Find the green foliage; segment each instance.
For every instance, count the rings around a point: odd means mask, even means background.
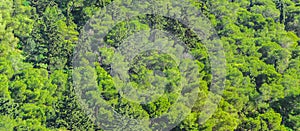
[[[37,22],[35,23],[35,27],[31,33],[31,35],[24,44],[24,54],[26,57],[26,61],[33,63],[34,67],[45,68],[49,71],[52,71],[66,68],[70,62],[69,60],[72,54],[73,46],[78,39],[78,32],[75,30],[76,26],[75,24],[70,22],[67,26],[66,21],[65,17],[56,5],[52,6],[54,7],[47,6],[44,11],[42,15],[37,18]]]
[[[0,130],[3,130],[12,131],[14,126],[16,125],[16,121],[7,116],[0,115],[0,121],[1,119],[0,126]]]
[[[122,118],[114,118],[107,106],[112,107],[116,113],[131,118],[148,120],[152,119],[151,123],[144,123],[152,126],[157,130],[167,127],[165,120],[177,125],[173,130],[200,130],[241,131],[246,130],[261,131],[272,130],[276,131],[295,130],[300,130],[300,39],[300,0],[188,0],[207,17],[215,28],[223,44],[226,58],[226,76],[224,92],[218,95],[211,93],[211,86],[221,84],[214,82],[210,62],[211,58],[204,43],[195,36],[194,32],[178,21],[152,14],[137,16],[119,23],[112,22],[124,13],[124,9],[120,8],[109,12],[114,14],[112,18],[108,18],[111,23],[106,24],[117,24],[109,31],[106,26],[99,26],[96,21],[91,21],[90,28],[95,29],[82,36],[89,35],[96,36],[108,31],[106,36],[102,41],[95,37],[79,41],[79,34],[90,18],[102,8],[111,3],[111,0],[0,0],[0,130],[31,130],[35,131],[58,130],[102,130],[91,111],[96,111],[98,116],[104,117],[107,121],[101,121],[106,126],[110,126],[112,121],[117,119],[118,123],[126,123],[122,128],[128,127],[138,130],[151,130],[147,127],[130,123]],[[161,33],[144,34],[140,31],[153,29],[163,30],[173,33],[175,37],[183,42],[194,58],[199,70],[188,74],[181,74],[180,70],[193,66],[190,61],[180,67],[176,65],[177,60],[166,54],[156,50],[144,51],[139,44],[150,44],[173,45],[175,40],[165,39]],[[199,85],[199,91],[197,96],[188,92],[190,88],[184,87],[180,94],[180,81],[184,80],[182,75],[200,75],[196,82],[188,85]],[[192,109],[188,111],[186,103],[175,103],[181,95],[193,95],[197,100]],[[113,66],[122,69],[128,69],[128,72],[119,72],[119,77],[110,70]],[[183,112],[189,114],[181,123],[177,124],[175,119]],[[124,54],[134,54],[138,51],[143,51],[131,59],[131,63],[125,62],[126,58]],[[169,9],[168,5],[173,4],[163,1],[166,6],[155,11],[174,11],[179,9]],[[77,63],[72,63],[72,57],[78,58],[93,57],[97,60],[82,59]],[[76,56],[79,52],[73,52],[76,46],[82,49],[86,56]],[[130,90],[120,90],[129,87],[124,82],[120,82],[123,76],[129,79]],[[178,15],[184,19],[191,14],[186,12]],[[109,47],[98,47],[99,41],[106,43]],[[175,55],[180,54],[181,49],[175,50],[169,49]],[[103,98],[108,105],[101,105],[97,102]],[[99,108],[88,110],[94,105],[99,105]],[[84,94],[80,96],[78,90],[79,86]],[[124,3],[129,5],[134,1],[129,0]],[[73,64],[83,67],[73,69]],[[146,40],[133,41],[139,37]],[[148,5],[142,5],[151,8],[157,5]],[[189,18],[190,21],[199,21],[195,18]],[[137,33],[143,36],[131,37]],[[114,48],[125,49],[120,52]],[[92,43],[92,50],[87,43]],[[140,103],[144,101],[151,101],[147,103]],[[206,115],[213,111],[213,115]]]
[[[60,85],[61,83],[56,85],[59,85],[61,89],[65,85],[64,89],[59,90],[59,92],[63,92],[62,93],[57,102],[55,103],[53,109],[54,107],[53,115],[50,116],[47,120],[47,127],[56,128],[65,128],[69,130],[90,130],[94,129],[93,124],[93,123],[90,118],[86,113],[80,106],[75,95],[75,92],[71,84],[69,84],[65,83],[64,85]],[[60,80],[64,80],[67,81],[67,79],[66,78]]]

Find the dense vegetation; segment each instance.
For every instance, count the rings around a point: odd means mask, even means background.
[[[184,42],[188,46],[198,63],[201,76],[199,80],[201,95],[196,95],[198,100],[187,117],[172,130],[212,130],[217,131],[221,130],[228,131],[234,130],[238,131],[249,130],[257,131],[274,130],[278,131],[293,130],[300,130],[300,0],[190,0],[211,22],[222,42],[226,59],[226,74],[225,87],[215,112],[210,116],[206,116],[201,108],[203,104],[201,100],[208,96],[212,82],[208,55],[203,44],[191,35],[183,34],[188,30],[179,23],[160,16],[147,16],[135,18],[127,23],[119,23],[114,30],[109,32],[104,41],[116,47],[118,43],[134,32],[128,25],[134,25],[134,29],[140,30],[154,27],[176,33]],[[84,42],[78,42],[84,26],[93,15],[103,7],[111,2],[110,0],[0,0],[0,130],[101,130],[101,126],[96,123],[78,100],[74,87],[79,86],[73,83],[74,71],[72,60],[75,48],[79,46],[84,47]],[[95,74],[84,74],[87,79],[94,77],[98,80],[99,94],[121,114],[134,118],[152,118],[164,114],[174,102],[174,98],[179,97],[171,91],[177,90],[178,86],[179,72],[177,67],[172,66],[173,61],[166,55],[149,52],[135,58],[136,64],[131,65],[130,79],[134,83],[137,90],[147,88],[147,73],[152,73],[151,70],[160,70],[170,77],[167,81],[170,86],[169,91],[157,101],[143,105],[135,104],[129,100],[120,97],[109,71],[111,61],[103,59],[95,63]],[[114,54],[112,50],[100,47],[98,55],[108,58]],[[155,61],[149,70],[144,61]],[[210,119],[204,122],[198,122],[206,117]]]

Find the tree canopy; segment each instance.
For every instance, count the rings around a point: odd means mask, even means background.
[[[182,1],[157,1],[157,4],[146,3],[136,7],[130,7],[138,1],[127,0],[0,0],[0,130],[108,130],[162,130],[167,129],[173,124],[171,130],[240,131],[248,130],[259,131],[271,130],[278,131],[300,130],[300,0],[184,0],[191,4],[192,9],[185,9],[179,8]],[[140,14],[129,9],[152,9],[153,14]],[[116,6],[112,11],[109,7],[122,3],[126,8]],[[156,14],[160,13],[172,14],[172,18]],[[142,125],[136,123],[131,119],[145,121]],[[207,21],[199,19],[200,15],[208,19]],[[188,28],[194,24],[201,28]],[[198,37],[196,32],[203,32],[202,36]],[[199,14],[193,14],[193,10],[199,11]],[[128,15],[137,15],[130,19]],[[214,31],[210,31],[209,24]],[[209,35],[204,32],[213,32]],[[121,22],[116,21],[123,18]]]

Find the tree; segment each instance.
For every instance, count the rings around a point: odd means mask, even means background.
[[[65,23],[66,19],[61,12],[56,4],[52,7],[46,7],[44,12],[39,18],[35,24],[35,28],[33,30],[32,35],[27,41],[24,46],[24,52],[26,57],[26,61],[33,63],[34,67],[39,67],[47,69],[49,71],[54,71],[54,70],[67,68],[69,65],[66,63],[70,63],[72,54],[73,45],[74,45],[78,38],[77,37],[78,33],[79,32],[75,31],[76,25],[72,23],[68,25]]]
[[[62,96],[59,97],[57,102],[55,103],[53,108],[54,108],[53,114],[47,119],[47,127],[58,128],[60,129],[63,128],[70,130],[94,130],[94,127],[93,122],[91,119],[83,109],[80,105],[77,98],[75,94],[75,91],[71,84],[66,82],[61,83],[61,82],[57,83],[57,81],[53,83],[56,83],[61,88],[58,92],[62,91]],[[65,76],[62,80],[67,81],[69,76],[65,74],[61,74]],[[55,76],[58,77],[62,77],[60,76]]]

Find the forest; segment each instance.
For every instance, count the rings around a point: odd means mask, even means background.
[[[300,131],[300,0],[140,0],[0,0],[0,131],[37,131],[126,130],[219,131]]]

